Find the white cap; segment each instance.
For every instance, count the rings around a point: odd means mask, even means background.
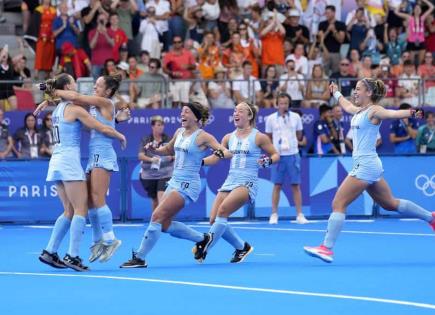
[[[129,70],[129,64],[123,61],[121,61],[116,67],[122,70],[127,71]]]
[[[290,17],[294,16],[297,17],[295,16],[299,17],[300,16],[300,12],[296,9],[290,9],[289,11],[289,15]]]

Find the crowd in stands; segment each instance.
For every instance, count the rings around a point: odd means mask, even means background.
[[[435,105],[435,29],[434,6],[430,0],[356,0],[353,9],[342,19],[342,0],[83,0],[64,0],[54,5],[52,0],[24,0],[22,7],[26,45],[35,49],[35,62],[31,74],[22,55],[9,58],[6,46],[0,53],[0,80],[44,79],[59,72],[68,72],[76,78],[90,77],[121,72],[126,81],[117,99],[135,108],[159,108],[167,105],[175,107],[193,100],[205,103],[214,108],[233,108],[234,104],[243,100],[254,102],[261,107],[272,107],[277,93],[286,91],[292,98],[292,107],[318,107],[323,104],[333,105],[327,87],[330,79],[338,80],[342,95],[350,97],[357,80],[364,77],[380,77],[386,84],[388,92],[383,105],[396,106],[406,103],[416,106],[424,104]],[[0,107],[7,110],[17,108],[12,84],[0,83]]]

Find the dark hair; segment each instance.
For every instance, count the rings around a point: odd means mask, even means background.
[[[360,12],[364,13],[364,11],[365,9],[361,7],[360,7],[356,9],[356,13]]]
[[[155,58],[152,58],[149,60],[149,64],[154,63],[156,65],[157,69],[160,69],[161,67],[161,63],[159,59]]]
[[[379,79],[365,78],[360,81],[365,85],[365,86],[367,90],[372,92],[371,100],[373,103],[377,103],[385,96],[386,92],[386,90],[384,82]]]
[[[27,129],[27,121],[28,117],[32,116],[35,120],[35,130],[37,130],[36,121],[36,117],[37,116],[33,115],[33,113],[27,113],[24,117],[24,129]]]
[[[413,62],[410,60],[405,60],[403,64],[405,66],[414,66]]]
[[[336,12],[336,9],[334,5],[327,5],[325,8],[325,10],[329,10],[327,9],[334,11],[332,12]]]
[[[53,79],[50,79],[46,81],[47,85],[52,85],[54,89],[60,90],[64,90],[66,85],[71,84],[71,78],[72,78],[69,74],[65,73],[61,73],[63,74],[60,74]]]
[[[202,126],[206,126],[205,125],[208,120],[210,115],[209,108],[206,106],[205,106],[198,102],[192,102],[188,103],[187,107],[189,107],[198,119],[198,121],[201,121]],[[196,112],[201,116],[199,117],[194,113]]]
[[[246,68],[244,67],[248,65],[252,66],[252,64],[249,60],[245,60],[242,65],[242,68]]]
[[[115,94],[118,89],[120,85],[121,79],[122,81],[122,76],[119,74],[115,74],[113,75],[107,75],[103,76],[105,83],[105,87],[111,91],[109,95],[110,98]]]
[[[48,116],[52,116],[52,112],[47,112],[44,116],[42,123],[42,129],[46,129],[44,130],[50,129],[47,127],[47,123],[46,123]]]
[[[144,50],[140,52],[140,57],[142,57],[144,55],[150,56],[149,52],[146,50]]]
[[[104,63],[103,71],[103,75],[109,75],[108,70],[107,72],[107,67],[110,61],[111,62],[116,66],[116,63],[114,59],[110,58],[108,59],[106,59]]]
[[[399,105],[399,109],[402,110],[410,109],[413,107],[408,103],[402,103]]]
[[[270,69],[275,69],[275,75],[274,79],[276,79],[278,75],[278,73],[275,65],[267,65],[267,66],[265,70],[265,78],[267,78],[267,74]]]
[[[428,119],[430,115],[431,116],[435,116],[435,112],[429,111],[428,110],[425,114],[425,119]]]
[[[292,100],[290,95],[288,93],[282,92],[278,94],[276,98],[277,102],[279,100],[277,99],[283,98],[287,98],[289,102],[289,105],[291,105]]]
[[[331,107],[325,104],[323,104],[319,106],[319,114],[320,116],[324,114],[326,112],[331,110]]]

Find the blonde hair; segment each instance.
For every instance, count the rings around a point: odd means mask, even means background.
[[[258,106],[252,104],[247,102],[242,102],[238,104],[235,106],[244,105],[248,108],[249,113],[251,114],[250,125],[254,127],[256,126],[256,121],[259,109],[258,110]]]
[[[367,90],[372,92],[371,100],[373,103],[377,103],[385,96],[386,92],[386,90],[385,85],[383,81],[379,79],[367,78],[365,78],[360,81],[363,83]]]

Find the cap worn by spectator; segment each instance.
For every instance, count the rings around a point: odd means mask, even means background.
[[[289,12],[289,16],[292,17],[300,17],[300,12],[296,9],[290,9]]]
[[[118,69],[128,72],[129,68],[129,64],[123,61],[121,62],[117,65],[117,67]]]
[[[119,51],[122,52],[128,52],[128,48],[127,45],[124,44],[120,46]]]

